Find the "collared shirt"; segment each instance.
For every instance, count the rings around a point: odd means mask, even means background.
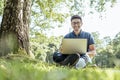
[[[76,38],[87,39],[87,51],[89,51],[89,45],[94,44],[94,40],[91,34],[87,32],[81,30],[79,34],[77,36],[74,32],[74,31],[69,33],[63,37],[66,38]]]

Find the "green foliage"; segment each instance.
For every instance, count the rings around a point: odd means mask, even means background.
[[[58,4],[64,0],[54,0],[54,3],[53,0],[40,0],[42,1],[36,0],[37,5],[38,4],[41,11],[45,16],[47,18],[51,18],[55,20],[63,21],[63,17],[64,19],[63,14],[57,13],[55,13],[54,9],[56,6]]]
[[[97,48],[98,49],[102,48],[103,46],[102,47],[102,42],[99,38],[100,34],[99,32],[93,32],[91,33],[93,36],[95,41],[95,45]]]
[[[12,59],[0,58],[0,80],[7,80],[5,79],[10,80],[118,80],[120,79],[119,74],[120,76],[120,71],[117,69],[105,69],[93,68],[89,68],[79,69],[77,70],[73,68],[66,67],[60,66],[56,67],[55,65],[47,64],[43,62],[37,61],[36,63],[32,62],[31,61],[30,59],[26,58],[27,59],[27,63],[26,61],[20,61],[22,60],[15,58],[13,61]]]
[[[42,29],[42,31],[56,27],[60,26],[62,22],[64,22],[65,19],[70,16],[74,14],[78,14],[82,16],[87,15],[90,13],[100,12],[104,12],[106,10],[106,6],[110,6],[114,4],[117,1],[115,0],[88,0],[90,1],[86,0],[79,0],[81,1],[77,0],[53,0],[55,1],[51,0],[32,0],[33,2],[32,7],[31,11],[32,9],[31,20],[31,26],[33,30],[34,28],[41,31]],[[87,10],[87,14],[86,12]]]
[[[4,4],[5,0],[0,0],[0,17],[3,13]]]
[[[116,57],[120,59],[120,55],[119,57],[120,53],[120,43],[119,45],[120,41],[120,31],[119,34],[118,32],[113,40],[113,44],[114,52],[116,55]]]
[[[33,54],[34,53],[36,58],[46,62],[53,62],[52,59],[52,54],[59,49],[59,48],[61,41],[62,37],[53,37],[55,36],[47,37],[45,34],[37,33],[34,35],[35,36],[30,38],[31,43],[30,41],[31,46],[31,50]]]
[[[117,0],[90,0],[90,7],[93,8],[94,6],[94,9],[98,12],[102,12],[106,10],[106,4],[108,7],[108,5],[112,7],[116,1]]]
[[[120,58],[119,54],[120,52],[120,43],[119,45],[120,41],[120,34],[119,36],[120,33],[116,34],[115,38],[113,39],[112,39],[108,36],[107,36],[102,39],[99,38],[99,33],[98,32],[94,32],[92,33],[94,37],[96,43],[94,44],[96,44],[97,54],[94,58],[93,60],[95,64],[96,63],[99,67],[107,68],[105,67],[109,68],[107,67],[117,67],[115,66],[120,67],[120,62],[119,64]]]
[[[95,63],[100,67],[105,68],[111,68],[115,67],[115,65],[114,61],[115,57],[111,50],[113,49],[109,49],[111,48],[109,46],[108,48],[103,50],[99,53],[98,54],[95,58],[95,62],[96,61]]]
[[[107,7],[111,7],[115,4],[113,3],[116,3],[116,0],[72,0],[68,1],[66,0],[67,7],[68,5],[70,10],[70,15],[74,14],[78,14],[83,16],[87,14],[88,16],[88,14],[92,14],[96,12],[100,12],[99,13],[107,11],[106,10],[106,5]]]
[[[43,31],[56,27],[60,27],[58,26],[62,24],[61,23],[65,20],[65,18],[69,15],[65,13],[61,13],[59,12],[61,11],[57,12],[60,8],[57,6],[61,5],[64,0],[55,0],[54,2],[51,0],[35,0],[33,3],[32,7],[31,11],[32,9],[31,22],[31,28],[33,29],[37,29],[37,31],[40,30],[38,31]]]

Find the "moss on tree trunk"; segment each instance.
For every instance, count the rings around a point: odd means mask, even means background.
[[[29,53],[29,34],[28,36],[29,32],[29,25],[30,9],[31,5],[30,4],[30,0],[7,0],[6,4],[5,4],[3,16],[1,25],[0,30],[0,53],[1,57],[3,55],[7,55],[7,54],[12,52],[15,53],[20,49],[26,50],[25,51],[28,55]]]

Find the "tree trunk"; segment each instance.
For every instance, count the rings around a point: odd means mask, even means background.
[[[3,17],[0,29],[0,56],[7,55],[9,53],[17,53],[19,49],[21,49],[25,50],[26,53],[29,54],[29,26],[30,10],[30,6],[31,8],[30,1],[32,0],[7,0],[6,3],[4,10]]]

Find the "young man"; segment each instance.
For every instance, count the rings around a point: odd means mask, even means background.
[[[66,54],[63,54],[59,52],[55,52],[53,55],[53,60],[57,63],[61,65],[65,65],[74,66],[76,68],[81,68],[85,67],[88,62],[91,63],[91,58],[95,56],[96,54],[95,46],[94,44],[94,40],[91,34],[87,32],[81,30],[83,29],[81,29],[83,22],[82,24],[82,19],[81,17],[77,15],[73,15],[71,18],[71,25],[73,29],[73,31],[64,36],[66,37],[63,38],[80,38],[87,39],[87,53],[80,53],[68,54],[70,55]]]

